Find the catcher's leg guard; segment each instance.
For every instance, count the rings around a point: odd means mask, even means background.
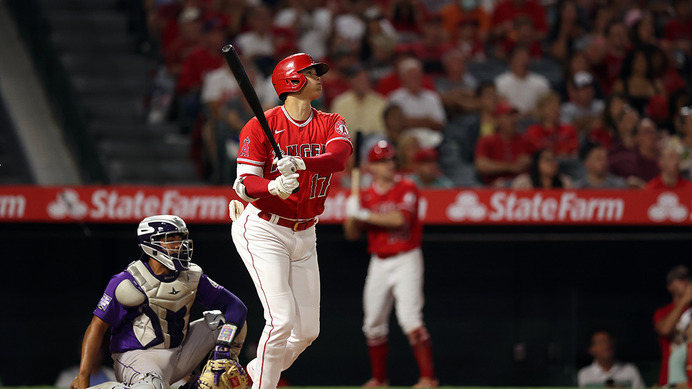
[[[156,373],[146,373],[142,378],[137,381],[133,382],[129,387],[129,389],[168,389],[168,386],[160,375]]]

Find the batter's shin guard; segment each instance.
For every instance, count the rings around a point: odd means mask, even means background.
[[[430,337],[425,327],[420,327],[409,334],[408,335],[409,341],[413,350],[414,355],[418,365],[421,377],[435,378],[435,375]]]
[[[388,340],[385,336],[381,338],[373,339],[368,339],[367,342],[371,364],[372,373],[372,377],[381,382],[387,382],[387,368],[388,346]]]

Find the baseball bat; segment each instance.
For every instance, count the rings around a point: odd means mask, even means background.
[[[360,131],[356,131],[354,137],[354,154],[355,156],[354,165],[351,171],[351,194],[357,197],[359,196],[360,186],[360,159],[361,161],[360,151],[362,144],[362,136]]]
[[[235,48],[230,43],[222,47],[222,53],[236,80],[245,98],[256,117],[263,131],[268,139],[277,158],[281,159],[283,155],[270,129],[261,104],[256,92],[249,79],[246,71],[239,57]],[[300,188],[296,188],[293,192],[297,192]]]

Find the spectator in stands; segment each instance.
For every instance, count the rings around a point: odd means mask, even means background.
[[[180,69],[184,60],[194,48],[200,45],[203,38],[202,34],[203,24],[202,11],[197,7],[184,7],[177,18],[168,22],[165,31],[171,31],[162,35],[161,50],[164,59],[164,63],[169,74],[174,77],[179,76]]]
[[[585,139],[599,143],[609,150],[613,139],[617,137],[617,128],[621,113],[623,109],[627,104],[626,99],[620,94],[612,94],[605,100],[605,106],[599,119],[591,130],[585,135]]]
[[[494,57],[503,61],[507,61],[509,53],[513,50],[514,47],[521,46],[527,48],[531,59],[539,59],[543,57],[543,52],[542,41],[536,39],[537,35],[530,17],[526,15],[520,15],[513,19],[513,29],[514,33],[502,42],[504,43],[495,47]]]
[[[585,52],[583,51],[575,51],[563,65],[562,77],[556,88],[559,93],[560,93],[562,101],[569,101],[570,97],[568,91],[568,86],[573,80],[575,75],[580,72],[585,72],[593,75],[590,62]],[[598,83],[594,77],[593,84],[596,98],[603,99],[603,94]]]
[[[578,373],[578,383],[579,387],[605,387],[632,388],[636,389],[646,387],[638,368],[633,363],[624,363],[615,359],[615,345],[611,335],[607,330],[596,330],[591,336],[588,352],[594,359],[591,365],[581,368]]]
[[[363,62],[368,71],[375,86],[379,86],[380,81],[396,74],[394,63],[395,53],[396,37],[389,34],[381,29],[379,18],[372,20],[368,23],[368,34],[365,39],[363,54],[365,58]],[[385,95],[383,91],[377,88],[378,93]],[[387,19],[382,19],[388,23]],[[374,25],[378,27],[370,27]]]
[[[659,135],[654,122],[648,118],[644,118],[636,125],[634,135],[635,147],[617,154],[609,157],[610,172],[626,179],[630,187],[643,188],[647,182],[654,178],[660,173],[660,169],[658,165],[658,159],[660,154],[659,145]]]
[[[542,75],[530,72],[528,68],[529,62],[529,53],[527,48],[520,46],[516,46],[511,52],[509,60],[509,70],[499,75],[495,79],[498,93],[506,99],[512,106],[516,107],[521,115],[528,116],[534,109],[539,96],[543,95],[550,90],[550,85],[548,79]]]
[[[669,359],[672,351],[684,343],[684,331],[690,323],[690,319],[692,312],[692,308],[689,303],[692,303],[692,284],[690,281],[688,268],[683,265],[678,265],[671,269],[666,276],[667,289],[672,297],[672,301],[668,304],[657,309],[653,316],[654,329],[657,335],[661,353],[661,365],[658,382],[658,386],[665,386],[668,382]]]
[[[333,22],[334,30],[330,42],[330,46],[335,47],[341,47],[351,51],[360,52],[362,48],[361,46],[363,39],[367,32],[367,13],[371,7],[371,2],[368,0],[344,0],[341,11],[335,14]]]
[[[359,57],[357,52],[345,47],[341,47],[336,49],[331,53],[330,60],[330,71],[321,78],[323,88],[323,92],[320,100],[312,105],[320,104],[325,107],[330,107],[336,97],[350,89],[351,85],[347,75],[350,69],[359,64]]]
[[[692,179],[692,106],[684,106],[676,110],[677,115],[675,116],[676,132],[671,138],[669,142],[677,149],[681,160],[680,163],[680,169],[683,176],[688,179]]]
[[[491,37],[501,42],[511,38],[516,31],[514,29],[514,19],[520,16],[527,16],[531,19],[533,28],[535,32],[535,36],[534,40],[539,41],[543,40],[546,36],[548,31],[548,24],[545,10],[542,4],[536,0],[500,0],[497,4],[492,15],[492,24]]]
[[[688,360],[688,356],[692,343],[692,323],[687,323],[686,328],[684,331],[684,343],[672,350],[669,357],[668,366],[668,381],[666,387],[673,388],[689,388],[688,372],[692,365],[692,361]]]
[[[485,81],[476,88],[474,97],[477,101],[478,110],[470,114],[454,117],[446,124],[444,132],[444,141],[440,146],[440,165],[444,174],[452,180],[456,186],[469,186],[475,184],[475,174],[470,173],[474,160],[476,144],[480,136],[493,134],[495,130],[495,120],[493,113],[499,101],[494,83],[490,81]]]
[[[463,19],[457,27],[457,38],[454,45],[470,60],[483,61],[487,59],[486,48],[483,39],[479,31],[479,25],[477,21],[473,19]]]
[[[600,117],[602,116],[605,105],[603,101],[595,97],[594,79],[590,73],[585,71],[581,71],[576,74],[568,81],[567,86],[569,101],[564,102],[560,109],[560,118],[562,122],[571,123],[575,128],[578,135],[587,136],[597,125]]]
[[[182,64],[177,85],[177,92],[181,102],[180,121],[184,132],[191,131],[195,122],[202,111],[200,93],[204,76],[208,72],[225,65],[220,49],[226,42],[225,29],[220,19],[212,19],[205,22],[204,29],[204,37],[202,41],[202,45],[191,51]]]
[[[653,15],[649,12],[643,12],[637,8],[629,12],[634,14],[628,26],[630,32],[629,39],[634,48],[644,48],[647,46],[659,46],[660,42],[655,33],[655,23]]]
[[[408,176],[414,172],[415,164],[415,154],[422,148],[418,139],[418,138],[410,134],[403,134],[399,139],[399,145],[397,148],[397,162],[398,172]]]
[[[688,0],[673,0],[673,13],[670,18],[666,21],[664,28],[663,35],[664,40],[670,45],[673,52],[678,53],[687,58],[692,54],[692,6]]]
[[[413,174],[409,175],[419,188],[427,188],[448,189],[454,186],[453,182],[441,172],[438,160],[438,152],[434,149],[421,149],[416,152],[414,159],[415,164]]]
[[[627,31],[624,24],[620,22],[614,22],[609,24],[605,31],[605,39],[602,44],[596,39],[587,49],[587,54],[593,67],[593,73],[597,76],[600,87],[606,96],[613,92],[613,86],[620,76],[622,65],[628,51],[630,44],[627,35]]]
[[[272,14],[271,9],[264,5],[258,5],[248,9],[248,16],[246,25],[246,29],[235,38],[236,45],[246,61],[254,63],[265,75],[270,75],[275,64],[276,49],[275,44],[275,37],[272,28]]]
[[[538,98],[536,110],[536,115],[539,122],[528,126],[525,137],[533,144],[535,150],[544,148],[548,148],[552,150],[555,156],[563,158],[571,158],[576,157],[579,142],[576,131],[573,125],[568,122],[562,122],[560,119],[560,97],[555,91],[550,91]]]
[[[552,24],[551,28],[547,37],[549,44],[549,52],[552,58],[557,61],[564,64],[571,58],[575,51],[575,43],[586,34],[587,21],[581,17],[577,4],[574,0],[565,0],[558,3],[558,7],[556,20]]]
[[[435,78],[435,87],[441,98],[446,112],[447,118],[450,120],[457,116],[468,112],[475,111],[478,107],[478,102],[475,94],[475,90],[478,86],[478,82],[474,76],[467,72],[467,59],[461,50],[455,48],[446,52],[442,60],[444,67],[445,73]]]
[[[331,106],[331,112],[339,113],[344,118],[348,125],[351,132],[359,131],[364,135],[378,134],[381,136],[385,136],[385,123],[383,114],[388,104],[387,99],[375,92],[372,88],[368,71],[360,64],[358,63],[345,70],[345,75],[350,87],[347,91],[337,96],[334,100]]]
[[[636,145],[636,138],[635,136],[636,128],[641,118],[638,112],[630,107],[629,104],[622,104],[618,113],[616,113],[615,126],[615,133],[608,149],[609,159],[620,153],[629,151],[635,149]]]
[[[676,147],[668,141],[668,143],[661,152],[659,163],[661,174],[649,181],[644,189],[655,190],[667,189],[670,190],[692,190],[692,182],[682,177],[680,173],[680,156]]]
[[[649,61],[651,68],[653,79],[658,81],[662,84],[666,94],[670,97],[681,90],[687,90],[687,85],[684,79],[680,76],[672,50],[668,47],[665,51],[660,45],[646,45],[644,50]]]
[[[533,153],[530,167],[528,172],[520,174],[512,180],[511,185],[512,189],[558,189],[562,188],[567,189],[574,187],[571,180],[567,175],[560,174],[555,153],[549,148],[542,148]]]
[[[531,154],[532,146],[517,130],[518,111],[513,106],[506,102],[501,102],[496,107],[493,114],[497,122],[496,130],[494,134],[481,137],[476,145],[475,156],[476,171],[480,174],[484,184],[497,187],[505,186],[508,182],[519,174],[527,171],[531,163]]]
[[[387,16],[390,21],[397,32],[399,43],[409,43],[420,38],[422,22],[426,15],[426,10],[422,2],[411,0],[390,0],[387,12]]]
[[[422,24],[421,37],[417,39],[409,44],[409,50],[416,58],[422,62],[424,73],[433,76],[439,76],[445,72],[443,65],[443,56],[454,47],[450,40],[448,35],[442,24],[442,18],[437,14],[432,14],[427,17]]]
[[[580,149],[579,156],[585,168],[585,173],[582,177],[575,181],[574,186],[581,189],[619,189],[626,188],[627,184],[623,178],[609,173],[608,165],[607,150],[602,144],[586,140]]]
[[[390,94],[403,86],[403,81],[401,73],[402,69],[401,68],[402,62],[408,67],[410,67],[411,60],[416,58],[407,50],[405,49],[396,49],[393,59],[394,68],[392,72],[379,79],[375,87],[376,91],[384,96],[389,97]],[[424,73],[422,74],[423,80],[423,87],[432,91],[435,91],[434,78]],[[422,70],[422,64],[420,66]]]
[[[329,8],[322,6],[320,0],[289,0],[286,7],[279,10],[274,17],[274,25],[278,27],[291,29],[297,38],[297,43],[298,51],[303,52],[308,54],[318,61],[323,59],[328,55],[327,42],[332,30],[332,13]]]
[[[406,132],[415,135],[419,140],[420,145],[425,148],[438,146],[442,140],[442,131],[446,122],[446,117],[443,105],[439,95],[435,92],[423,87],[423,71],[421,62],[414,58],[407,58],[399,63],[398,70],[402,83],[402,87],[392,92],[389,97],[389,101],[400,106],[406,119]]]
[[[440,9],[439,13],[442,18],[443,26],[449,35],[451,42],[456,44],[459,38],[459,27],[466,23],[472,23],[476,25],[478,37],[481,42],[485,42],[491,27],[491,21],[490,16],[482,6],[479,0],[462,0],[460,1],[453,1],[449,2]]]
[[[653,96],[666,94],[665,89],[661,81],[654,78],[652,69],[649,62],[646,51],[642,49],[635,49],[627,55],[622,65],[621,75],[616,81],[613,86],[613,91],[617,93],[621,93],[628,99],[630,106],[638,111],[641,116],[646,114],[645,109],[649,101]]]

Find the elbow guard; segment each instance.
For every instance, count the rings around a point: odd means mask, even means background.
[[[254,198],[247,195],[245,185],[243,184],[244,176],[239,176],[241,177],[236,178],[235,183],[234,181],[233,187],[238,196],[243,200],[250,202],[257,200],[257,198]]]

